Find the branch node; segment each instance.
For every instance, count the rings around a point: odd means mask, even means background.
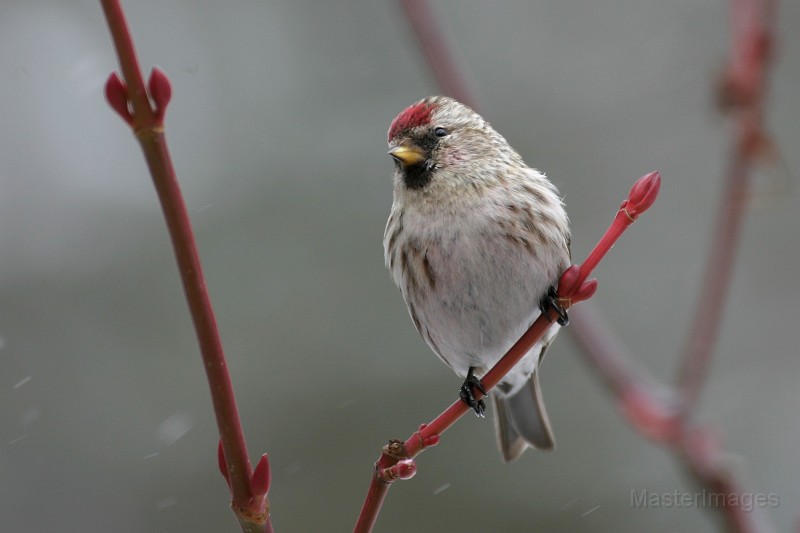
[[[253,510],[250,506],[242,505],[237,505],[232,502],[231,507],[239,520],[248,524],[265,525],[269,519],[269,502],[264,498],[260,505],[257,505],[257,510]]]
[[[559,281],[557,293],[557,302],[565,310],[577,303],[588,299],[592,297],[596,291],[597,287],[597,279],[583,281],[584,277],[580,265],[572,265],[563,273]]]
[[[712,428],[706,427],[689,427],[685,432],[682,444],[682,448],[692,461],[696,468],[706,476],[711,477],[715,476],[719,470],[723,468],[723,448],[721,442],[722,438],[718,431]]]
[[[397,461],[408,459],[408,456],[405,448],[404,441],[396,439],[391,439],[387,444],[383,446],[382,451],[383,454]]]
[[[161,124],[157,124],[155,125],[146,125],[134,130],[134,134],[139,140],[143,140],[152,138],[164,134],[165,130],[164,126]]]
[[[633,387],[621,393],[619,399],[621,410],[628,419],[633,427],[637,429],[644,437],[654,442],[662,444],[674,444],[679,441],[683,433],[682,421],[679,415],[679,411],[665,401],[658,398],[652,392],[639,389],[638,387]]]
[[[630,221],[630,222],[634,222],[635,221],[637,217],[631,214],[625,206],[624,208],[625,203],[624,202],[622,207],[621,205],[620,211],[623,212]]]

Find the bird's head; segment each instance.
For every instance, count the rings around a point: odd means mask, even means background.
[[[389,155],[395,159],[395,173],[408,189],[423,189],[435,179],[468,178],[481,178],[475,175],[475,170],[490,168],[487,163],[498,164],[503,161],[519,157],[506,142],[482,117],[466,106],[449,97],[432,96],[415,103],[404,110],[392,121],[388,134]]]

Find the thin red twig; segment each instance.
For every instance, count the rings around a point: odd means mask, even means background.
[[[459,398],[430,423],[422,426],[405,441],[392,441],[385,447],[375,466],[369,490],[355,529],[355,533],[368,533],[372,530],[391,483],[398,479],[407,479],[415,475],[416,469],[412,459],[425,449],[438,443],[440,436],[471,409]],[[659,192],[661,179],[657,172],[652,172],[639,179],[631,190],[628,199],[623,202],[612,224],[581,266],[571,266],[560,278],[558,290],[559,303],[565,308],[590,298],[597,288],[596,280],[585,281],[597,265],[625,230],[636,218],[653,204]],[[522,336],[508,351],[480,380],[486,392],[493,389],[539,340],[558,318],[554,310],[550,309],[540,315]],[[485,396],[479,391],[475,391],[476,400]],[[394,468],[403,464],[403,469]]]
[[[197,336],[211,392],[223,452],[221,459],[232,494],[232,507],[245,532],[272,532],[266,495],[269,478],[266,457],[262,457],[254,476],[238,414],[234,393],[213,310],[207,290],[189,218],[172,163],[164,133],[163,118],[171,93],[168,80],[161,70],[154,69],[147,89],[139,66],[132,38],[119,0],[100,0],[102,5],[119,61],[125,84],[113,73],[106,86],[106,94],[111,105],[132,128],[143,150],[161,205],[171,239],[185,293]]]

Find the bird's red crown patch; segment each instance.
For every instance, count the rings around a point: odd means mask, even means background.
[[[398,136],[403,132],[416,127],[426,125],[430,123],[432,113],[438,107],[434,104],[418,103],[407,108],[403,111],[392,121],[388,134],[388,140],[392,140]]]

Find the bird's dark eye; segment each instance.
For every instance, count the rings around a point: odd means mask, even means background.
[[[448,135],[449,132],[445,129],[440,127],[437,127],[434,131],[435,136],[439,137],[443,137]]]

